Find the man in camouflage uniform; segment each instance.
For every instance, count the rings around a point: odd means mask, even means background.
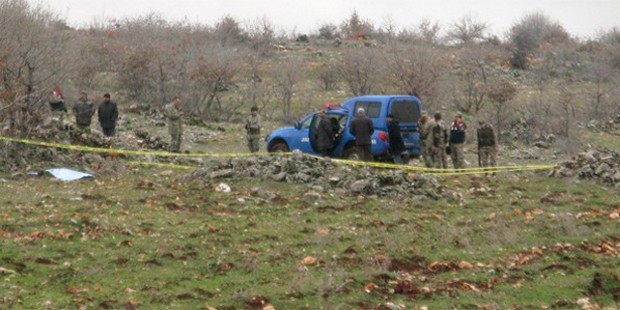
[[[420,155],[423,159],[424,163],[427,168],[431,168],[430,153],[430,149],[426,142],[428,134],[428,130],[429,120],[428,114],[426,111],[422,111],[422,115],[418,121],[418,125],[420,142],[420,147],[421,153]]]
[[[182,126],[182,122],[181,115],[182,117],[181,106],[181,101],[179,97],[174,97],[170,104],[165,106],[165,112],[168,122],[168,131],[171,137],[170,144],[170,151],[173,152],[180,153],[181,149],[181,143],[183,130]]]
[[[497,136],[492,125],[480,120],[479,123],[479,127],[477,130],[477,134],[479,157],[479,163],[480,167],[492,167],[496,166],[496,158],[498,150]]]
[[[447,130],[441,119],[442,118],[440,113],[435,113],[433,122],[429,122],[427,126],[428,130],[427,140],[426,142],[429,148],[430,146],[431,162],[431,166],[435,168],[447,168],[446,147],[448,139],[448,135]]]
[[[258,108],[254,106],[251,109],[251,115],[246,119],[245,128],[247,135],[247,139],[248,147],[251,153],[255,153],[259,151],[260,136],[261,132],[262,125],[262,121],[261,117],[258,113]]]
[[[92,118],[95,112],[95,108],[93,104],[88,100],[86,92],[81,92],[78,102],[74,104],[72,110],[75,116],[76,122],[77,127],[82,130],[89,132],[90,130],[90,126]]]

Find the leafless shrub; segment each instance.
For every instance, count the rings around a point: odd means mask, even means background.
[[[486,239],[490,244],[509,245],[514,244],[519,241],[519,232],[521,228],[515,222],[507,221],[506,215],[500,214],[491,219],[488,223],[484,230],[486,233]]]
[[[318,27],[318,37],[327,40],[332,40],[339,37],[340,35],[337,26],[333,24],[329,23],[325,23]]]
[[[339,81],[339,77],[337,68],[335,67],[333,63],[325,63],[321,65],[319,70],[318,77],[320,84],[321,89],[328,91],[336,89]]]
[[[340,78],[346,83],[350,91],[354,95],[361,95],[373,93],[379,88],[378,84],[381,79],[381,64],[378,50],[371,48],[351,48],[346,51],[343,58],[338,61],[337,68]]]
[[[239,59],[240,55],[225,49],[219,48],[210,48],[206,56],[198,58],[189,73],[191,90],[188,94],[192,100],[192,106],[190,107],[194,113],[206,119],[218,120],[221,113],[229,113],[233,112],[240,107],[235,104],[224,109],[220,94],[227,91],[236,86],[235,81],[236,76],[239,70]]]
[[[447,67],[447,58],[440,49],[433,46],[422,45],[394,44],[386,56],[387,69],[391,78],[395,85],[398,93],[415,94],[423,98],[426,107],[432,106],[435,101],[439,96],[439,81],[444,72]]]
[[[588,233],[589,228],[585,225],[581,224],[574,214],[568,213],[560,213],[554,215],[548,225],[548,228],[555,233],[561,235],[575,236],[584,235]]]
[[[247,39],[247,36],[244,32],[239,22],[229,15],[226,15],[217,22],[213,30],[213,36],[219,43],[221,47],[235,46]]]
[[[517,89],[512,82],[506,79],[499,79],[487,85],[486,90],[485,90],[491,102],[493,109],[498,137],[501,137],[507,115],[508,110],[507,108],[510,101],[514,98],[517,93]]]
[[[468,226],[457,226],[451,225],[447,223],[442,223],[436,226],[436,235],[439,236],[440,240],[442,244],[449,244],[458,248],[466,248],[470,246],[472,241],[470,234],[471,234],[471,228]]]
[[[406,28],[400,31],[396,37],[396,39],[402,42],[411,43],[418,43],[435,44],[439,43],[439,35],[441,28],[438,22],[433,22],[428,19],[423,19],[418,26],[412,29],[410,28]]]
[[[483,41],[486,35],[485,33],[488,28],[488,24],[477,19],[478,18],[471,14],[469,14],[464,16],[454,23],[452,25],[450,29],[447,34],[448,40],[453,41],[461,45],[474,43]]]
[[[295,58],[287,61],[283,64],[275,68],[272,73],[273,77],[273,87],[281,108],[284,121],[288,122],[292,121],[292,116],[291,112],[293,95],[296,86],[300,80],[301,76],[300,68],[303,64],[302,59]]]
[[[535,13],[527,15],[511,27],[509,36],[510,40],[514,47],[512,61],[513,67],[526,70],[529,66],[529,60],[530,54],[534,52],[538,49],[545,43],[549,43],[554,44],[568,41],[571,38],[562,25],[556,22],[551,21],[549,17],[541,13]]]
[[[262,57],[268,57],[273,56],[274,50],[272,46],[276,36],[275,28],[273,24],[267,18],[264,18],[253,21],[244,28],[248,36],[251,49],[257,53]]]

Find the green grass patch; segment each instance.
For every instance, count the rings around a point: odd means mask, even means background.
[[[406,197],[380,198],[322,193],[322,199],[314,206],[303,201],[304,186],[245,179],[224,181],[232,187],[232,193],[215,192],[215,183],[199,180],[189,183],[179,179],[185,172],[168,172],[136,166],[120,177],[102,176],[93,181],[63,183],[45,178],[7,178],[0,188],[0,248],[1,283],[0,308],[78,308],[82,306],[98,308],[140,307],[145,308],[247,308],[261,298],[278,309],[374,308],[387,302],[413,307],[425,304],[431,308],[528,307],[574,307],[577,299],[585,297],[604,306],[615,306],[614,284],[603,283],[599,289],[591,289],[597,272],[611,279],[620,274],[618,264],[619,221],[608,216],[618,208],[618,194],[592,183],[547,178],[544,173],[499,174],[493,178],[445,177],[439,181],[464,196],[459,200],[417,200]],[[253,195],[252,188],[257,186],[274,193],[273,199]]]

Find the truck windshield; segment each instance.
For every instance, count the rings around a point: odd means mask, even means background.
[[[416,123],[420,117],[420,112],[419,107],[417,102],[411,101],[400,100],[398,101],[394,101],[391,106],[391,113],[394,115],[395,119],[402,123]]]

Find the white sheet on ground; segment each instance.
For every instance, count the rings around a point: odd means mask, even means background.
[[[63,181],[72,181],[81,179],[94,178],[94,175],[73,170],[66,168],[55,168],[46,170],[45,171],[49,173],[56,178],[59,179]]]

